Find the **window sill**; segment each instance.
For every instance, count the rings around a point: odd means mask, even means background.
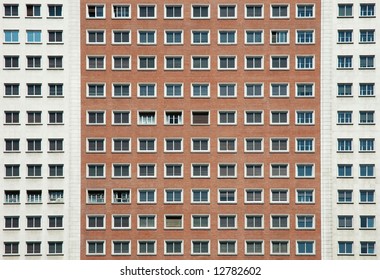
[[[17,67],[13,68],[9,68],[11,67],[7,68],[9,67],[4,67],[3,70],[20,70],[20,68],[15,68]]]
[[[64,45],[64,42],[47,42],[47,45]]]
[[[50,253],[46,255],[49,256],[64,256],[64,254],[62,253],[53,254],[55,253]]]
[[[40,176],[27,176],[24,178],[29,179],[41,179],[44,177]]]
[[[54,204],[60,204],[60,205],[64,204],[63,200],[62,202],[48,202],[47,204],[53,205]]]
[[[28,98],[41,98],[44,96],[40,95],[28,95],[24,97]]]
[[[20,231],[20,228],[5,228],[2,230],[7,231]]]
[[[42,254],[38,253],[40,254],[25,254],[25,256],[32,256],[30,257],[37,256],[42,256]]]
[[[47,228],[47,230],[55,231],[60,230],[64,230],[63,226],[62,228]]]
[[[11,176],[5,176],[4,179],[21,179],[21,177],[19,176],[9,177]]]
[[[4,202],[4,205],[21,205],[21,203],[19,202],[16,203]]]

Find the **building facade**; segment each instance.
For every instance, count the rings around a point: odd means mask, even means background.
[[[33,0],[25,2],[10,0],[0,4],[0,28],[1,36],[0,55],[1,59],[0,78],[1,97],[0,106],[1,129],[0,184],[0,217],[1,221],[0,244],[0,256],[4,259],[79,259],[79,235],[80,179],[79,175],[80,159],[79,129],[80,125],[79,32],[79,3],[75,1],[61,1]]]
[[[262,1],[258,4],[239,1],[196,1],[170,2],[148,1],[81,1],[82,128],[81,259],[210,259],[321,259],[320,178],[320,1]]]

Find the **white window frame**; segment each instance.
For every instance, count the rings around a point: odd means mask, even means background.
[[[198,204],[210,204],[210,189],[191,189],[191,203]],[[195,201],[194,199],[194,195],[193,191],[206,191],[207,193],[207,201]]]
[[[164,30],[164,44],[167,45],[183,45],[184,39],[184,30],[180,29],[167,29],[169,30]],[[179,42],[168,42],[167,33],[170,32],[180,32],[181,36],[181,41]]]
[[[137,192],[137,204],[156,204],[157,202],[157,190],[155,189],[146,188],[146,189],[144,188],[142,189],[138,189]],[[140,191],[153,191],[154,195],[154,200],[152,201],[142,201],[141,199],[141,195]]]
[[[264,189],[260,188],[245,188],[244,191],[244,203],[247,204],[263,204],[264,202]],[[248,201],[247,196],[247,192],[249,191],[260,191],[261,193],[261,200],[259,201]]]
[[[137,178],[146,179],[158,178],[157,177],[157,164],[155,163],[138,163],[137,165],[138,175],[137,173]],[[154,168],[154,175],[150,176],[142,176],[140,173],[140,166],[144,166],[145,165],[153,166]]]
[[[131,30],[127,29],[113,29],[112,32],[112,44],[119,45],[131,45],[132,35],[132,34]],[[128,32],[128,42],[115,42],[115,32]]]
[[[117,19],[115,20],[122,19],[131,19],[131,14],[132,12],[131,5],[127,4],[112,4],[112,10],[111,15],[112,13],[112,19]],[[129,16],[115,17],[114,12],[114,10],[115,6],[120,7],[128,7]]]

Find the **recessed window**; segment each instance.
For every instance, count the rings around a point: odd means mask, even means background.
[[[375,41],[375,30],[371,29],[369,30],[360,30],[360,43],[374,43]]]
[[[297,56],[296,59],[297,60],[296,69],[314,69],[314,56]]]
[[[19,242],[4,242],[4,255],[19,255]]]
[[[138,5],[138,18],[143,19],[154,19],[156,16],[156,6],[154,5]]]
[[[103,56],[88,56],[87,59],[87,69],[90,70],[104,70],[105,68],[105,57]]]
[[[41,229],[41,216],[27,216],[26,219],[26,228],[29,229]]]
[[[182,229],[183,227],[183,216],[181,215],[165,215],[165,229]]]
[[[371,138],[360,138],[359,141],[359,152],[374,152],[375,150],[375,139]]]
[[[15,84],[5,83],[4,86],[4,96],[7,97],[19,97],[20,93],[20,86],[19,84]]]
[[[182,11],[182,5],[165,5],[165,18],[170,19],[179,19],[183,18]]]
[[[245,111],[245,124],[248,125],[262,125],[263,123],[263,112],[261,111]]]
[[[113,70],[129,70],[131,69],[130,62],[130,57],[128,56],[113,56]]]
[[[138,97],[144,97],[151,98],[156,97],[156,84],[138,84]]]
[[[156,201],[156,191],[152,189],[148,189],[146,190],[138,190],[138,203],[155,203]]]
[[[375,216],[371,216],[363,215],[364,216],[360,216],[360,229],[375,229]]]
[[[49,152],[62,152],[64,151],[63,144],[63,139],[58,138],[60,139],[51,138],[53,139],[48,139],[49,145]]]
[[[154,139],[138,139],[138,151],[141,152],[155,152],[156,150],[156,140]]]
[[[48,43],[53,44],[53,43],[56,44],[63,43],[63,31],[53,31],[49,30],[48,33]]]
[[[296,190],[296,202],[299,203],[314,203],[314,190],[310,190],[308,189],[304,190],[300,189],[302,190]]]
[[[338,177],[350,177],[354,176],[352,174],[352,164],[338,164]]]
[[[337,201],[339,203],[352,203],[353,201],[353,191],[351,190],[338,190],[338,194]]]
[[[104,255],[105,253],[105,241],[87,241],[87,255]]]
[[[247,30],[245,33],[245,43],[248,44],[263,44],[263,30]]]
[[[297,241],[297,255],[314,255],[315,253],[315,242],[313,241]]]
[[[63,177],[64,175],[64,165],[62,164],[49,164],[49,177]]]
[[[206,19],[210,17],[209,12],[209,5],[192,5],[192,18],[199,19]]]
[[[261,138],[246,138],[245,141],[245,152],[263,152],[263,139]]]
[[[289,69],[288,60],[288,56],[271,56],[271,69],[276,70]]]
[[[271,215],[271,228],[274,229],[285,229],[289,228],[289,216],[287,215]]]
[[[376,112],[372,111],[359,111],[359,115],[360,119],[359,120],[359,124],[363,125],[364,124],[375,124],[375,120],[374,113]]]
[[[41,17],[41,5],[35,4],[27,4],[26,7],[27,17]]]
[[[156,125],[156,113],[154,112],[138,112],[138,124],[141,125]]]
[[[130,168],[130,164],[113,164],[113,175],[112,173],[113,178],[130,178],[131,174]]]
[[[130,97],[131,93],[131,91],[130,87],[131,87],[129,83],[115,83],[111,86],[113,87],[112,96],[118,98],[126,98]]]
[[[246,243],[245,249],[246,255],[263,255],[264,253],[264,242],[259,240],[255,241],[247,240]]]
[[[156,165],[154,164],[138,164],[138,177],[145,178],[155,178],[156,176]]]
[[[183,42],[183,31],[181,30],[176,30],[174,31],[165,31],[165,44],[182,44]]]
[[[296,85],[296,96],[299,97],[313,97],[314,95],[314,84],[310,84],[298,83]]]
[[[4,56],[4,69],[19,69],[19,56]]]
[[[209,173],[209,164],[192,164],[192,172],[191,176],[195,178],[207,178],[210,176]]]
[[[130,6],[128,5],[112,5],[112,17],[116,19],[126,19],[130,18]]]
[[[209,223],[210,216],[208,215],[192,215],[192,221],[191,228],[194,229],[209,229],[210,227],[210,221]]]
[[[179,241],[177,240],[175,241],[165,241],[165,255],[182,255],[183,253],[183,241]]]
[[[180,189],[168,189],[170,190],[165,190],[165,203],[182,203],[183,201],[183,191]]]
[[[274,125],[285,125],[289,124],[288,117],[288,112],[280,111],[271,111],[271,124]]]
[[[155,44],[156,42],[156,31],[152,30],[146,31],[147,30],[141,31],[142,30],[138,31],[138,43],[141,44]]]
[[[193,86],[192,87],[191,96],[194,97],[202,98],[203,97],[210,97],[210,92],[209,94],[210,86],[209,84],[205,84],[195,83],[191,85]]]
[[[338,62],[337,69],[352,69],[353,67],[352,60],[352,56],[346,55],[339,55],[338,58]]]
[[[141,70],[155,70],[156,68],[156,57],[154,56],[139,56],[138,59],[138,69]]]
[[[193,138],[191,141],[191,151],[194,152],[209,152],[209,139],[207,138]]]
[[[93,215],[88,215],[87,218],[87,228],[90,229],[104,229],[105,227],[105,216],[101,215],[97,216]]]
[[[19,178],[20,176],[20,165],[18,164],[6,164],[5,167],[5,178]]]
[[[104,125],[105,123],[105,112],[98,112],[91,111],[87,112],[87,124],[90,125]]]
[[[105,6],[103,5],[87,5],[87,18],[93,18],[91,19],[98,18],[105,18]]]
[[[314,224],[314,216],[312,215],[297,215],[297,229],[312,229],[315,227]]]
[[[237,219],[236,215],[219,215],[219,221],[218,228],[221,229],[235,229],[237,225]]]
[[[19,216],[4,216],[4,229],[19,229]]]
[[[375,177],[375,164],[359,164],[359,177]]]
[[[63,15],[62,11],[63,5],[48,5],[48,16],[51,17],[62,17]]]
[[[156,253],[156,241],[138,241],[138,255],[155,255]]]
[[[352,83],[338,83],[338,91],[337,95],[342,97],[347,96],[352,96]]]
[[[192,44],[209,44],[209,39],[210,31],[206,30],[193,30],[192,33]]]
[[[360,190],[360,198],[359,202],[362,203],[374,203],[375,201],[375,191],[373,190]]]
[[[209,125],[209,113],[208,111],[204,112],[200,111],[192,111],[192,125]]]
[[[40,255],[41,253],[41,242],[26,242],[27,248],[26,254],[29,255]]]
[[[245,228],[248,229],[263,229],[264,225],[264,222],[263,215],[252,215],[248,214],[246,215],[245,216]]]
[[[246,178],[263,177],[263,164],[250,164],[246,163],[245,166],[245,176]]]
[[[191,192],[192,196],[191,198],[192,203],[209,203],[210,201],[209,202],[210,191],[207,189],[193,189]]]
[[[310,125],[314,124],[314,112],[310,111],[296,111],[296,124],[301,125]]]
[[[181,152],[183,151],[182,144],[182,139],[167,139],[169,138],[165,139],[165,152]]]
[[[261,189],[246,189],[245,192],[245,203],[262,203],[264,202],[263,197],[263,190]]]
[[[246,56],[245,59],[245,69],[248,70],[259,70],[263,69],[263,56]]]
[[[7,17],[18,17],[19,15],[19,5],[17,4],[4,4],[4,16]]]
[[[4,43],[19,43],[19,31],[17,30],[4,30]]]
[[[49,111],[48,113],[49,117],[49,122],[47,123],[52,124],[63,124],[63,112],[61,111],[53,112]]]
[[[338,111],[337,114],[337,123],[340,124],[352,124],[352,111]]]
[[[271,203],[289,203],[288,190],[284,189],[272,189],[271,192]]]
[[[4,139],[5,145],[5,152],[19,152],[20,150],[20,139]]]
[[[130,229],[131,225],[130,224],[130,216],[128,215],[114,215],[112,216],[113,220],[112,228],[115,229]]]
[[[221,152],[236,152],[236,139],[234,138],[219,138],[218,141],[218,151]]]
[[[4,191],[4,203],[9,204],[16,204],[20,203],[20,191]],[[7,175],[6,175],[7,177],[9,176]]]
[[[218,251],[220,255],[235,255],[237,252],[237,247],[236,249],[237,244],[237,241],[233,240],[228,240],[224,241],[219,241],[218,244]]]
[[[271,83],[271,97],[289,97],[289,84],[285,83]]]
[[[236,18],[236,5],[219,5],[219,12],[218,17],[221,19],[232,19]]]
[[[138,228],[141,229],[155,229],[156,227],[156,216],[154,215],[138,215]]]
[[[314,5],[310,4],[298,4],[297,7],[297,18],[313,18],[314,16]]]
[[[314,31],[312,30],[297,30],[296,36],[298,45],[299,44],[313,44],[314,42]]]
[[[245,86],[245,97],[251,98],[258,97],[263,97],[263,84],[259,83],[246,83]]]
[[[130,44],[130,31],[128,30],[113,30],[113,34],[112,41],[113,44]]]
[[[338,17],[352,17],[353,15],[353,4],[338,4]]]
[[[27,139],[27,151],[30,152],[41,152],[42,150],[42,144],[41,146],[42,140],[40,139]]]
[[[289,253],[289,241],[271,241],[271,254],[274,255],[288,255]]]
[[[221,125],[235,125],[236,123],[236,112],[234,111],[219,111],[218,114],[218,124]]]
[[[352,255],[353,253],[353,242],[351,241],[338,241],[338,254],[341,255]]]
[[[38,178],[42,177],[42,165],[40,164],[27,164],[27,177],[38,177]],[[30,193],[32,193],[31,191]]]
[[[360,4],[360,17],[375,17],[375,4]]]
[[[359,68],[366,69],[374,69],[375,67],[375,56],[373,55],[361,55],[359,56],[360,62]]]
[[[219,164],[218,167],[218,177],[221,178],[236,178],[236,176],[237,170],[236,172],[237,167],[236,164]]]
[[[376,242],[374,241],[367,242],[362,241],[361,243],[360,241],[360,254],[363,255],[375,255],[376,253],[375,248]]]
[[[115,255],[130,255],[130,241],[113,241],[113,249],[112,254]]]
[[[183,68],[183,57],[181,56],[166,56],[165,59],[165,70],[182,70]]]
[[[222,30],[224,31],[219,31],[219,44],[236,44],[236,31],[234,30]]]
[[[222,83],[224,84],[218,84],[218,89],[219,89],[218,93],[218,97],[227,97],[225,98],[232,97],[236,97],[236,84],[226,84]]]
[[[245,18],[249,19],[262,18],[263,18],[263,5],[257,5],[247,4],[245,7]]]
[[[220,189],[218,192],[218,202],[221,203],[236,203],[237,200],[236,195],[236,190],[234,189]]]
[[[169,84],[165,84],[165,97],[170,97],[174,98],[183,97],[183,84],[175,83],[167,83]]]
[[[297,138],[296,141],[296,151],[299,152],[313,152],[314,150],[314,139],[308,138]]]
[[[114,125],[129,125],[130,123],[130,112],[128,111],[113,111],[112,114],[113,118],[112,123]]]
[[[353,216],[341,215],[339,216],[338,217],[338,229],[352,229],[353,227]]]
[[[101,178],[105,177],[105,165],[103,164],[88,164],[87,166],[87,170],[88,174],[87,177],[90,178]]]
[[[203,57],[196,56],[192,56],[192,70],[208,70],[210,69],[209,62],[210,64],[209,60],[210,60],[208,56],[201,56]]]
[[[288,18],[289,16],[289,11],[288,13],[289,6],[287,5],[278,5],[274,4],[272,5],[271,6],[271,17],[274,18]]]
[[[353,37],[353,31],[351,30],[338,30],[338,43],[352,43]]]
[[[182,178],[183,176],[183,168],[182,164],[165,164],[165,178]]]
[[[36,97],[40,96],[41,98],[42,92],[42,85],[40,84],[27,84],[27,96],[30,97]]]
[[[49,197],[49,202],[52,203],[60,203],[64,202],[64,191],[62,190],[50,190],[48,191]]]
[[[218,59],[219,59],[218,63],[218,69],[221,70],[234,70],[237,68],[236,61],[236,57],[234,56],[219,56]]]
[[[373,83],[360,83],[359,86],[359,96],[364,97],[370,97],[375,95],[375,84]]]
[[[273,30],[275,31],[271,31],[271,43],[274,44],[287,44],[289,43],[288,38],[288,33],[290,33],[286,30]]]

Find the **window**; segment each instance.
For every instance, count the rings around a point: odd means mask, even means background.
[[[138,18],[143,18],[143,19],[147,18],[147,19],[151,18],[155,18],[156,16],[156,12],[155,10],[156,6],[154,5],[138,5]]]
[[[345,255],[343,254],[349,255],[347,254],[352,255],[353,253],[353,242],[351,241],[338,241],[338,254]]]
[[[180,29],[180,31],[165,31],[165,44],[182,44],[183,42],[183,33]]]
[[[247,30],[245,34],[245,43],[248,44],[262,44],[263,42],[263,31],[261,30]]]
[[[206,30],[205,31],[201,31],[197,30],[198,31],[192,31],[192,44],[209,44],[209,34],[210,32]]]
[[[219,13],[218,17],[222,19],[235,18],[236,18],[236,6],[234,5],[219,5]]]
[[[286,30],[274,30],[276,31],[271,31],[271,43],[274,44],[285,44],[289,43],[288,38],[288,31]]]
[[[192,164],[192,174],[191,176],[195,178],[208,178],[210,176],[209,173],[209,164]]]
[[[191,93],[192,97],[208,97],[210,96],[209,92],[209,88],[210,88],[209,84],[200,84],[196,83],[198,84],[192,84],[192,91]]]
[[[296,193],[296,197],[297,203],[314,203],[314,190],[297,190]]]
[[[359,123],[360,124],[375,124],[374,115],[374,111],[359,111],[360,118]]]
[[[17,30],[4,30],[4,43],[19,43],[19,31]]]
[[[62,69],[63,67],[63,57],[61,56],[48,56],[48,68],[51,69]]]
[[[7,69],[19,69],[19,56],[4,56],[4,68]]]
[[[99,124],[97,125],[105,124],[105,112],[87,112],[87,124],[92,125]]]
[[[288,150],[288,139],[271,139],[271,152],[287,152]]]
[[[17,4],[4,4],[4,16],[7,17],[18,17],[19,15],[19,9],[18,11],[19,5]]]
[[[165,5],[165,18],[170,19],[179,19],[183,18],[182,13],[182,5]]]
[[[350,190],[338,190],[338,203],[352,203],[353,201],[352,192],[354,191]]]
[[[297,7],[297,17],[300,18],[313,18],[314,16],[314,5],[306,4],[298,4]]]
[[[192,152],[209,152],[209,139],[205,139],[193,138],[191,144],[192,144],[191,146]]]
[[[313,241],[297,241],[297,255],[313,255],[315,254],[315,250],[314,248],[315,242]]]
[[[4,228],[7,229],[18,229],[19,227],[19,216],[13,216],[15,217],[9,216],[5,216],[4,219],[5,225],[4,223]]]
[[[29,43],[41,43],[41,30],[27,30],[27,35],[26,42]]]
[[[271,203],[287,203],[289,202],[288,195],[288,190],[273,190],[272,188],[271,193]]]
[[[27,223],[26,227],[29,229],[33,229],[32,228],[36,229],[40,229],[41,227],[41,216],[27,216],[26,219],[27,219]]]
[[[360,254],[363,255],[375,255],[375,243],[377,242],[360,242],[360,249],[361,247]]]
[[[263,97],[263,84],[256,84],[246,83],[245,86],[245,97]]]
[[[221,152],[236,152],[236,139],[229,139],[219,138],[218,141],[218,151]]]
[[[263,57],[261,56],[246,56],[246,62],[245,66],[246,70],[259,69],[263,69]]]
[[[49,124],[63,124],[63,112],[59,111],[60,112],[50,112],[52,111],[48,112],[49,116]]]
[[[63,16],[62,11],[62,5],[48,5],[49,15],[49,17],[61,17]]]
[[[147,97],[149,98],[156,97],[156,85],[154,84],[139,84],[138,87],[138,97]]]
[[[155,44],[156,42],[156,31],[152,31],[154,30],[150,31],[138,31],[138,43],[141,44]]]
[[[312,56],[297,56],[297,69],[314,69],[314,57]]]
[[[271,17],[274,18],[287,18],[289,17],[288,12],[288,5],[271,5]]]
[[[172,97],[174,98],[179,97],[183,97],[183,85],[181,84],[176,84],[172,83],[174,84],[165,84],[165,97]]]
[[[18,84],[13,84],[5,83],[4,86],[4,95],[7,97],[18,97],[20,94],[20,85]]]
[[[183,196],[182,198],[183,192],[181,189],[176,189],[174,190],[165,190],[165,203],[182,203],[183,201]]]
[[[236,190],[232,189],[226,189],[228,190],[222,189],[220,189],[218,193],[218,202],[221,203],[236,203]]]
[[[138,139],[138,151],[141,152],[155,152],[156,148],[156,143],[155,139]]]
[[[236,31],[226,31],[222,30],[224,31],[219,31],[219,44],[236,44]]]
[[[208,70],[210,68],[209,63],[209,57],[203,56],[205,57],[192,56],[192,70]]]
[[[181,241],[165,241],[165,255],[178,255],[183,254],[183,242]]]
[[[87,228],[92,229],[100,229],[105,228],[105,216],[94,216],[90,215],[92,216],[87,216]]]
[[[353,4],[338,4],[338,17],[352,17],[353,15]]]
[[[236,97],[236,84],[220,84],[219,83],[218,88],[219,86],[218,97]]]
[[[5,111],[5,124],[19,124],[19,112],[13,111]]]
[[[360,229],[375,229],[375,216],[360,216]]]
[[[113,56],[113,70],[129,70],[131,69],[130,62],[130,57],[128,56]]]
[[[285,255],[289,254],[289,241],[271,241],[271,254],[276,255]]]
[[[130,112],[128,111],[113,111],[113,125],[129,125],[130,123]]]
[[[113,142],[113,152],[130,152],[130,139],[128,138],[119,138],[115,139],[114,137]],[[102,138],[102,142],[104,141]]]
[[[353,68],[352,63],[352,56],[347,56],[339,55],[338,58],[338,64],[337,68],[340,69],[351,69]]]
[[[138,215],[138,228],[148,229],[152,229],[156,228],[156,216],[154,215]]]
[[[48,242],[48,254],[54,255],[53,254],[57,255],[59,254],[63,254],[63,242]]]
[[[152,70],[156,69],[156,57],[149,56],[147,57],[139,56],[138,59],[139,62],[138,67],[139,70]]]
[[[264,222],[263,221],[263,215],[246,215],[245,218],[245,228],[248,229],[263,229]]]
[[[105,253],[105,241],[87,241],[87,254],[90,255],[104,255]]]
[[[352,124],[352,111],[338,111],[337,114],[337,119],[338,117],[337,123],[340,124]]]
[[[121,84],[117,83],[119,84],[113,84],[113,89],[112,96],[114,97],[123,98],[130,97],[130,84]]]
[[[105,57],[103,56],[88,56],[87,59],[87,69],[90,70],[104,70],[105,68]]]
[[[30,152],[39,152],[43,151],[41,149],[41,144],[42,140],[40,139],[27,139],[27,151]]]
[[[165,70],[179,70],[183,69],[183,61],[182,56],[178,57],[177,56],[173,57],[170,57],[166,56],[165,59]]]
[[[49,164],[49,177],[62,177],[64,176],[63,172],[64,166],[63,164]]]
[[[237,219],[236,215],[219,215],[219,229],[232,229],[236,228],[237,224],[236,219],[237,221]]]
[[[142,177],[153,178],[156,176],[155,171],[156,173],[156,168],[155,164],[139,164],[138,166],[139,174],[138,172],[138,177]]]
[[[156,201],[156,191],[154,190],[138,190],[138,203],[155,203]]]
[[[104,178],[105,176],[105,165],[103,164],[88,164],[87,167],[88,174],[87,177],[90,178]]]
[[[49,96],[52,97],[62,97],[64,93],[63,90],[63,84],[48,84],[49,88]]]
[[[14,164],[6,164],[5,167],[5,177],[7,178],[11,178],[20,177],[20,165]]]
[[[165,229],[182,229],[183,227],[183,219],[182,215],[165,215]]]
[[[359,138],[359,152],[371,152],[375,151],[375,149],[374,145],[375,139],[372,138],[368,139],[361,138],[360,140]]]
[[[182,139],[165,139],[165,152],[182,152],[183,148],[182,147]]]
[[[49,197],[49,202],[52,203],[60,203],[64,201],[64,191],[62,190],[50,190],[48,191]]]
[[[105,84],[87,84],[87,96],[90,97],[105,97]]]
[[[314,227],[314,216],[310,215],[297,215],[297,229],[313,229]]]
[[[234,56],[229,57],[219,56],[219,63],[218,68],[219,70],[223,70],[236,69],[236,57]]]
[[[289,69],[288,64],[288,56],[271,56],[271,69],[274,70]]]
[[[219,241],[219,245],[218,250],[219,248],[219,254],[222,255],[234,255],[238,252],[236,252],[236,248],[237,242],[234,240],[230,240],[232,241]]]
[[[41,96],[42,90],[42,85],[40,84],[27,84],[27,96],[30,97],[34,97],[32,96],[36,97]]]
[[[296,114],[296,124],[300,125],[301,124],[306,125],[310,125],[314,124],[314,112],[306,111],[297,111]]]
[[[130,18],[130,6],[128,5],[113,5],[112,8],[113,8],[113,12],[112,14],[113,18],[118,19],[126,19]]]
[[[192,226],[191,224],[192,229],[206,229],[210,228],[210,225],[209,220],[210,216],[208,215],[192,215]]]
[[[314,31],[312,30],[298,30],[296,31],[297,39],[297,43],[300,44],[310,44],[314,43]]]
[[[287,97],[289,96],[289,92],[288,91],[289,86],[286,82],[286,84],[278,83],[271,83],[271,97]]]
[[[350,83],[338,83],[338,94],[336,95],[341,96],[352,96],[352,84]]]
[[[179,178],[183,177],[182,170],[183,168],[182,164],[165,164],[165,178],[172,178],[174,177]]]
[[[271,111],[271,124],[274,125],[283,125],[288,124],[288,112],[277,112]]]
[[[338,30],[338,43],[352,43],[353,35],[353,31],[351,30]]]
[[[218,114],[218,124],[221,125],[231,125],[236,124],[236,112],[234,111],[219,111]]]
[[[104,5],[87,5],[87,18],[105,18],[105,9]]]
[[[20,203],[20,191],[4,191],[4,199],[5,199],[4,203],[9,204],[16,204]]]
[[[263,241],[246,241],[246,245],[245,249],[246,255],[260,255],[264,254],[264,246]]]
[[[299,152],[313,152],[314,150],[314,139],[308,139],[304,138],[306,139],[296,139],[296,151]]]
[[[113,229],[129,229],[130,227],[130,216],[128,215],[113,215]]]
[[[19,255],[19,242],[4,242],[4,255]]]
[[[41,253],[41,242],[26,242],[27,247],[27,251],[26,254],[29,255],[40,255]]]
[[[352,152],[352,139],[338,139],[337,147],[337,151],[340,152]]]
[[[360,169],[359,177],[375,177],[374,171],[375,167],[375,165],[373,164],[359,164],[359,171]]]
[[[250,5],[246,5],[245,12],[246,10],[245,17],[248,18],[263,18],[263,5],[254,5],[248,4]]]
[[[113,241],[113,250],[112,254],[115,255],[130,255],[130,241]]]
[[[128,30],[113,30],[113,39],[112,43],[115,44],[130,44],[130,31]]]
[[[192,244],[192,249],[191,254],[194,255],[208,255],[209,253],[209,241],[194,241],[193,239]]]
[[[138,255],[152,255],[156,254],[156,241],[138,241]]]
[[[375,17],[375,4],[360,4],[360,17]]]
[[[248,152],[262,152],[263,150],[263,140],[260,138],[249,138],[245,139],[245,151]]]
[[[210,17],[209,12],[209,5],[192,5],[192,18],[206,19]]]
[[[156,123],[156,116],[155,112],[138,112],[138,124],[141,125],[155,125]]]
[[[374,203],[375,201],[375,191],[373,190],[360,190],[360,203]]]
[[[361,55],[360,58],[360,68],[367,68],[371,69],[375,68],[374,63],[375,56],[373,55],[368,55],[370,56],[365,55]]]
[[[5,139],[5,152],[19,152],[20,150],[20,140],[18,139]]]
[[[130,164],[113,164],[113,178],[130,178],[131,174],[130,169]]]
[[[42,171],[42,165],[38,164],[28,164],[27,167],[27,177],[41,177]]]
[[[27,13],[27,17],[41,17],[41,5],[28,4],[26,5]]]
[[[338,164],[338,177],[352,177],[352,164]]]
[[[245,203],[263,203],[263,190],[259,189],[247,189],[249,190],[245,190]]]
[[[51,43],[63,43],[63,31],[50,31],[49,29],[48,34],[48,42]]]
[[[364,97],[370,97],[375,95],[374,88],[375,90],[375,84],[373,83],[360,83],[359,86],[359,96]]]
[[[352,229],[353,227],[353,216],[347,216],[341,215],[343,216],[338,216],[338,229]]]
[[[288,215],[272,215],[271,218],[271,228],[274,229],[284,229],[289,228],[289,219]]]
[[[192,125],[209,125],[209,112],[193,111],[192,112]]]
[[[236,164],[219,164],[218,167],[218,177],[221,178],[235,178],[236,176],[237,171],[236,170],[237,167]]]
[[[359,42],[362,43],[374,43],[375,41],[375,30],[371,30],[373,29],[369,30],[360,30],[360,38]]]
[[[192,203],[209,203],[209,197],[210,191],[207,189],[194,189],[191,191],[192,195]]]
[[[97,190],[99,191],[93,190],[88,190],[87,201],[89,203],[94,204],[101,203],[105,203],[105,194],[103,190]]]

